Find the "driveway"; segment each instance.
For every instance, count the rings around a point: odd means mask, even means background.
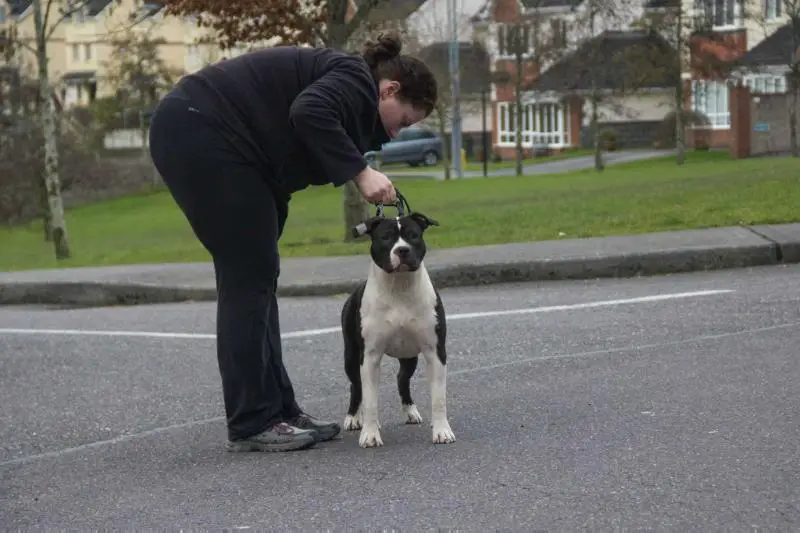
[[[523,168],[524,175],[536,175],[562,173],[592,168],[594,164],[594,156],[590,155],[548,162],[528,165]],[[607,166],[615,164],[631,162],[667,156],[674,154],[674,150],[649,150],[625,150],[603,153],[604,160]],[[488,175],[491,177],[515,175],[515,168],[490,169]],[[427,172],[414,170],[413,174],[428,175],[439,180],[444,180],[444,171]],[[464,178],[483,177],[482,169],[475,171],[464,171]],[[386,174],[390,177],[411,174],[402,170],[394,170]]]

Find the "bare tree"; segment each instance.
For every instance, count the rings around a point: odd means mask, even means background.
[[[526,5],[526,14],[514,24],[507,25],[500,37],[503,41],[503,45],[513,58],[514,67],[509,76],[502,76],[498,73],[492,75],[492,82],[502,85],[514,84],[514,111],[512,120],[515,133],[515,149],[516,175],[522,175],[525,156],[525,142],[523,134],[527,107],[524,96],[526,91],[533,87],[539,72],[566,53],[567,26],[564,20],[547,10],[548,4],[547,0],[530,0]]]
[[[601,106],[612,110],[617,113],[626,113],[625,105],[621,103],[621,98],[635,90],[634,84],[630,76],[621,83],[617,82],[610,87],[604,87],[604,78],[624,67],[629,60],[627,52],[617,53],[615,57],[607,57],[609,51],[600,45],[605,37],[612,33],[629,29],[637,14],[638,0],[584,0],[576,9],[571,23],[569,45],[582,48],[579,61],[583,64],[575,69],[575,82],[588,76],[588,100],[590,108],[590,130],[592,135],[594,151],[594,166],[597,171],[604,170],[602,134],[600,128]]]
[[[708,125],[708,118],[704,114],[685,108],[686,95],[682,75],[686,72],[712,78],[725,78],[738,63],[727,32],[714,31],[714,26],[743,26],[747,20],[752,20],[754,13],[749,9],[750,3],[746,0],[731,0],[725,3],[718,0],[696,0],[690,7],[679,0],[667,0],[663,2],[651,1],[642,19],[636,22],[634,26],[656,33],[666,40],[671,48],[669,55],[656,53],[641,65],[642,70],[649,69],[652,73],[660,71],[673,83],[673,100],[667,123],[671,126],[674,120],[674,134],[676,150],[676,163],[681,166],[685,161],[687,127]]]
[[[449,44],[450,35],[446,13],[436,12],[432,10],[425,13],[408,32],[408,52],[421,58],[433,71],[438,83],[438,97],[434,111],[426,122],[432,124],[438,131],[441,139],[446,139],[448,130],[452,133],[452,113],[454,101],[449,63]],[[461,81],[461,90],[459,96],[459,106],[462,113],[470,113],[480,109],[480,94],[475,94],[474,85],[480,85],[481,77],[488,77],[490,68],[488,55],[482,45],[462,38],[459,42],[459,74]],[[451,161],[453,157],[460,157],[460,154],[451,154],[451,144],[446,142],[443,151],[443,160],[445,180],[451,179]],[[458,18],[456,32],[458,36],[466,36],[469,28],[469,16],[463,15]]]
[[[48,44],[59,26],[64,22],[88,8],[92,0],[75,0],[64,2],[60,8],[51,0],[47,0],[44,6],[42,0],[32,0],[31,5],[34,27],[33,42],[19,38],[12,24],[4,37],[7,46],[13,48],[13,55],[18,56],[24,49],[32,54],[35,59],[39,97],[39,106],[38,121],[41,125],[44,143],[44,169],[42,177],[47,200],[44,218],[45,239],[53,241],[56,258],[60,260],[69,258],[71,254],[67,231],[59,170],[58,121],[55,98],[48,68],[49,59]]]

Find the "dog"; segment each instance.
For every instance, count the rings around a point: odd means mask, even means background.
[[[341,311],[341,324],[344,341],[344,368],[350,383],[350,403],[343,425],[346,432],[360,429],[359,444],[362,448],[383,447],[378,410],[380,367],[383,355],[398,359],[397,385],[405,424],[421,424],[423,419],[410,394],[410,381],[416,370],[420,354],[425,358],[427,379],[430,389],[432,438],[433,444],[454,443],[455,437],[448,420],[446,406],[446,317],[441,297],[431,280],[423,262],[426,252],[423,234],[428,227],[440,225],[437,221],[420,213],[411,213],[395,218],[372,217],[362,225],[362,232],[371,238],[370,254],[371,258],[367,278],[348,297]]]

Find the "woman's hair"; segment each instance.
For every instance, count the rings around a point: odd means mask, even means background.
[[[438,87],[436,79],[429,67],[422,60],[406,54],[401,54],[402,44],[400,36],[396,31],[378,34],[376,39],[366,41],[364,45],[362,55],[378,81],[384,79],[398,82],[400,86],[398,98],[403,101],[409,102],[413,107],[424,110],[427,117],[432,111],[436,103]]]

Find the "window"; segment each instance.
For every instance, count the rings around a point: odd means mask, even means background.
[[[84,59],[87,60],[91,60],[92,58],[92,45],[87,43],[88,44],[84,44]]]
[[[727,84],[724,82],[705,80],[692,80],[692,110],[703,114],[707,117],[711,128],[720,129],[724,129],[730,127],[729,90]]]
[[[4,5],[0,4],[0,23],[4,23],[6,20],[6,8]]]
[[[743,0],[694,0],[695,16],[695,24],[697,28],[706,28],[715,29],[735,27],[741,23],[740,16],[740,2]]]
[[[750,89],[754,93],[768,94],[785,93],[787,90],[787,82],[786,77],[782,76],[766,74],[753,74],[745,77],[744,81],[744,85]]]
[[[554,47],[562,48],[567,46],[567,28],[566,21],[561,19],[553,19],[550,21],[551,37],[551,42]]]
[[[80,60],[80,48],[78,44],[73,44],[72,47],[72,58],[75,62]]]
[[[522,116],[522,141],[524,147],[541,146],[563,146],[567,143],[566,127],[567,117],[564,106],[558,103],[549,103],[525,104]],[[516,125],[516,104],[512,102],[503,102],[498,104],[498,144],[502,146],[515,146],[517,130]]]
[[[410,141],[424,139],[434,138],[435,134],[431,131],[423,128],[415,127],[401,129],[398,134],[391,142]]]
[[[530,50],[530,32],[528,26],[513,24],[499,24],[497,38],[499,56],[515,56],[518,44],[520,46],[523,54],[527,54]]]
[[[765,17],[767,20],[776,19],[782,16],[782,4],[784,0],[764,0],[764,5]]]

